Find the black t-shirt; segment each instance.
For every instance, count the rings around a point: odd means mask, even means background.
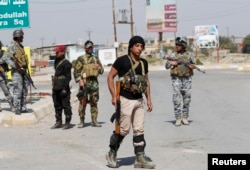
[[[133,65],[135,64],[132,59],[130,60],[128,56],[129,55],[125,55],[116,59],[116,60],[113,65],[113,66],[118,72],[118,76],[121,77],[125,75],[132,67],[131,62],[132,60]],[[136,94],[130,93],[130,92],[123,89],[121,89],[120,95],[128,99],[132,99],[133,100],[137,99],[142,98],[142,94],[138,93]],[[140,58],[140,59],[143,63],[144,67],[144,71],[146,75],[148,72],[148,63],[146,59]],[[135,70],[135,74],[140,75],[142,75],[142,68],[141,61],[138,66],[137,66]]]

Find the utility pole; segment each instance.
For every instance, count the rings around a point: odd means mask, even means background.
[[[43,44],[44,38],[42,36],[41,41],[42,44],[41,45],[41,55],[43,58]]]
[[[160,62],[162,65],[163,55],[163,41],[162,43],[163,37],[163,32],[159,32],[159,47],[160,51],[159,49],[160,53]]]
[[[114,31],[114,44],[118,43],[117,42],[117,37],[116,24],[115,10],[114,4],[114,0],[112,0],[112,5],[113,17]],[[115,47],[116,51],[116,57],[118,57],[118,54],[117,47]]]
[[[87,35],[88,33],[89,40],[91,40],[91,32],[93,31],[87,30]]]
[[[133,26],[134,23],[133,22],[133,17],[132,4],[132,0],[130,0],[130,19],[131,33],[131,37],[135,36],[134,35]]]

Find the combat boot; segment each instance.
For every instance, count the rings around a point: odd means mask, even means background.
[[[181,126],[181,121],[182,121],[181,117],[177,117],[176,119],[175,126]]]
[[[63,127],[63,130],[70,129],[71,127],[70,123],[68,122],[67,121]]]
[[[71,128],[70,122],[71,120],[71,116],[66,116],[65,125],[63,126],[63,130],[65,130]]]
[[[15,113],[16,109],[13,107],[11,107],[11,112]]]
[[[21,113],[20,109],[16,109],[15,112],[16,115],[21,115]]]
[[[102,127],[102,125],[97,122],[96,118],[92,117],[92,121],[91,126],[94,127]]]
[[[153,169],[155,168],[155,164],[152,164],[154,163],[148,161],[147,159],[146,161],[145,154],[144,152],[140,152],[136,154],[136,160],[135,158],[134,168],[142,168],[149,169]]]
[[[189,125],[189,123],[187,117],[183,117],[182,119],[182,123],[185,125]]]
[[[107,166],[111,168],[118,168],[119,166],[117,162],[117,154],[114,150],[110,150],[106,155],[106,159],[108,164]]]
[[[80,118],[80,123],[78,124],[78,128],[84,128],[84,118]]]
[[[57,121],[54,126],[51,127],[51,129],[55,129],[63,127],[62,126],[62,121]]]

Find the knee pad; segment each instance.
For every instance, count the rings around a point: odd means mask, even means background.
[[[140,135],[138,136],[134,136],[133,139],[134,150],[135,154],[141,152],[143,152],[145,148],[146,144],[146,142],[144,138],[144,135]]]
[[[118,135],[114,133],[113,133],[110,138],[110,145],[109,145],[111,149],[117,151],[119,149],[120,145],[124,138],[124,136],[119,135],[121,134]]]

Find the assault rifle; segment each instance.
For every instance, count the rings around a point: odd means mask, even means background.
[[[83,107],[82,109],[84,113],[88,100],[87,91],[86,85],[85,84],[83,88],[77,95],[77,97],[82,100],[80,100],[80,101]]]
[[[88,92],[86,84],[86,75],[84,72],[83,76],[83,80],[84,84],[83,89],[81,89],[81,90],[77,95],[78,99],[80,99],[80,101],[83,107],[82,110],[82,112],[85,112],[85,109],[88,102]]]
[[[35,85],[34,84],[33,80],[32,79],[28,68],[25,68],[25,69],[21,67],[21,62],[17,59],[19,58],[15,57],[15,54],[13,54],[14,62],[18,70],[22,72],[24,75],[24,76],[32,86],[36,89],[37,89]]]
[[[118,135],[120,134],[120,117],[121,111],[120,96],[120,81],[116,81],[116,109],[115,114],[114,112],[110,120],[113,123],[115,119],[115,134]]]
[[[183,60],[172,57],[166,57],[167,60],[172,61],[176,61],[179,63],[177,64],[182,64],[186,66],[190,65],[191,63],[184,61]],[[193,68],[205,74],[205,70],[200,69],[200,68],[195,65],[194,64],[195,68]]]

